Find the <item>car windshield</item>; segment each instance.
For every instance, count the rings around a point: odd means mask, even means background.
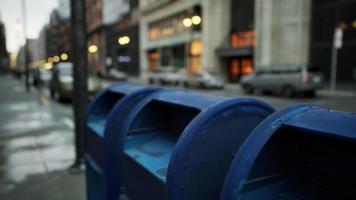
[[[47,78],[52,76],[52,73],[48,70],[40,70],[41,77],[43,78]]]

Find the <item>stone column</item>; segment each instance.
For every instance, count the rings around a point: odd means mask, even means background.
[[[202,37],[203,43],[202,62],[203,70],[213,71],[218,72],[221,70],[219,59],[215,53],[216,49],[221,46],[225,39],[229,36],[230,26],[231,0],[202,0]]]
[[[269,68],[270,66],[275,64],[288,66],[301,64],[303,65],[307,65],[309,60],[309,47],[310,33],[311,11],[311,0],[255,0],[255,6],[256,42],[255,55],[255,65],[256,69],[263,68]]]

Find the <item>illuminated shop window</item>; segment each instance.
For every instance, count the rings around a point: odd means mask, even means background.
[[[237,80],[240,76],[249,74],[253,72],[253,61],[251,57],[247,57],[249,58],[232,58],[230,61],[229,72],[231,81],[232,80]]]
[[[244,31],[236,33],[232,33],[231,36],[230,43],[231,41],[231,46],[234,48],[250,47],[254,47],[255,45],[255,31],[253,30],[249,31]]]
[[[189,58],[189,63],[188,70],[189,74],[197,74],[201,72],[202,68],[202,62],[201,58],[202,50],[202,41],[200,40],[193,40],[190,45]]]
[[[235,58],[231,60],[230,65],[230,75],[232,80],[237,79],[239,77],[240,73],[240,66],[239,59]]]
[[[196,56],[201,55],[202,51],[202,41],[200,40],[193,40],[191,43],[190,54],[194,56]]]
[[[149,71],[154,71],[158,68],[159,64],[160,55],[159,52],[155,51],[150,52],[148,53],[149,63]]]
[[[252,59],[250,58],[246,58],[242,59],[242,67],[241,71],[243,75],[249,74],[253,72],[253,70]]]

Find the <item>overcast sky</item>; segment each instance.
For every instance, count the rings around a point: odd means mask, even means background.
[[[16,22],[22,23],[22,13],[21,4],[22,0],[0,0],[0,17],[4,24],[5,22],[7,41],[7,47],[8,51],[12,52],[17,50],[19,46],[23,44],[23,34],[22,30],[16,27]],[[37,38],[40,31],[43,26],[49,22],[49,14],[58,4],[58,0],[23,0],[26,2],[27,12],[26,18],[27,22],[27,38]]]

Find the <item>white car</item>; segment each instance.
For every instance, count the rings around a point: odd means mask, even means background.
[[[189,77],[184,81],[184,86],[187,87],[195,87],[204,88],[219,89],[223,89],[224,87],[224,82],[216,77],[207,72],[201,72],[203,73],[196,74]]]
[[[173,67],[162,67],[155,71],[150,74],[149,75],[148,80],[150,84],[171,85],[179,85],[182,81],[183,77],[182,74],[177,68]]]

